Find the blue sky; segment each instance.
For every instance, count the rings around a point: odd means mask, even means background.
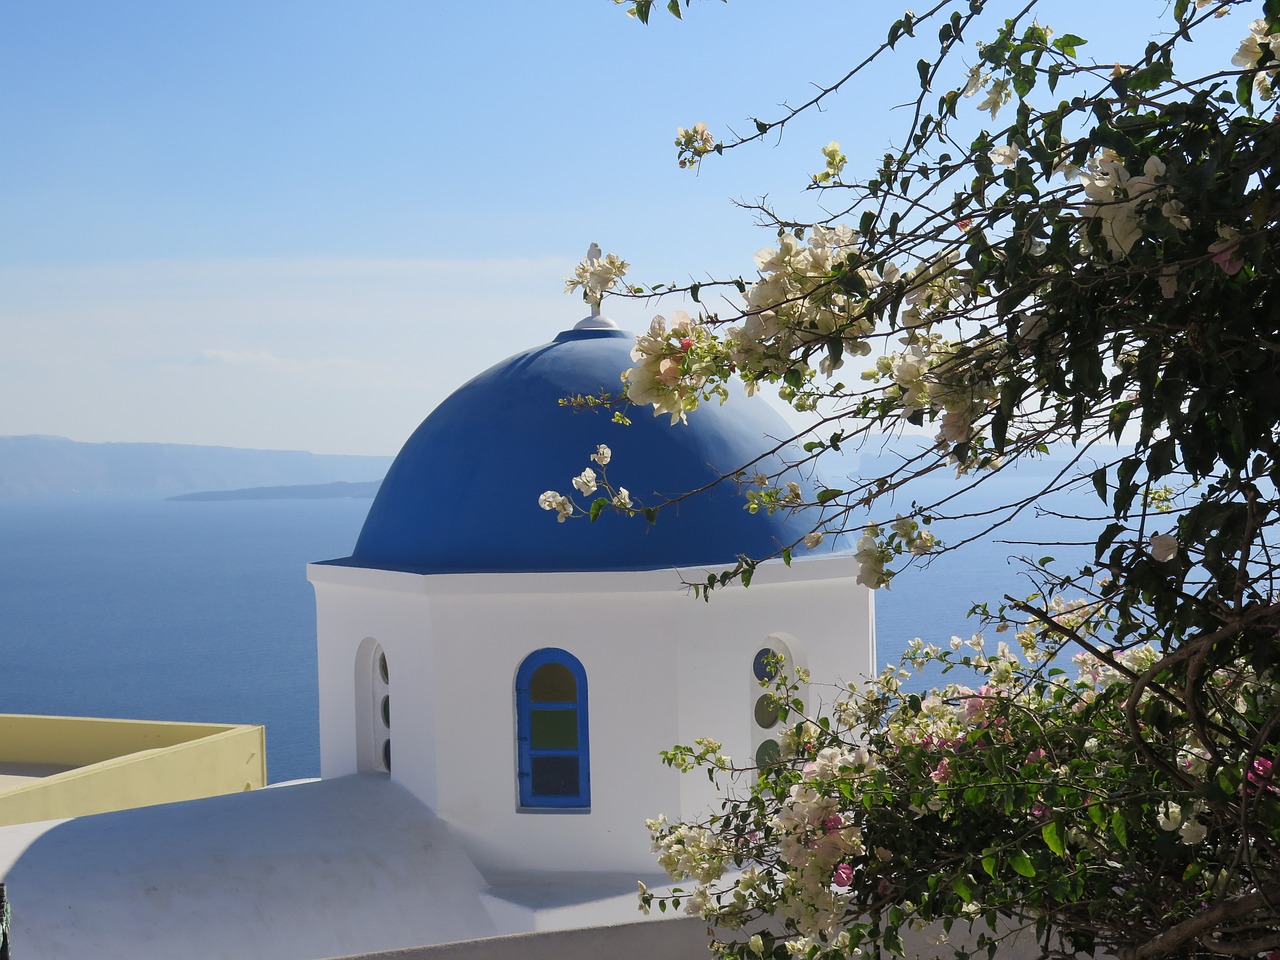
[[[767,195],[786,212],[809,212],[815,200],[800,190],[828,140],[839,139],[855,165],[865,166],[888,145],[907,87],[870,75],[831,111],[799,121],[784,137],[689,173],[674,163],[675,127],[705,120],[715,130],[750,129],[749,116],[777,116],[779,101],[799,102],[877,40],[900,9],[866,12],[877,4],[698,0],[682,24],[658,12],[644,29],[607,0],[437,3],[432,0],[220,0],[215,4],[143,0],[10,0],[0,16],[0,434],[48,433],[86,441],[159,441],[390,455],[441,398],[476,372],[571,325],[585,309],[562,292],[564,278],[592,240],[632,261],[636,280],[667,281],[750,271],[752,254],[771,239],[730,199]],[[1115,38],[1114,4],[1049,4],[1087,21],[1078,34]],[[1130,36],[1151,33],[1163,0],[1135,0],[1125,8]],[[607,310],[627,328],[642,328],[657,308],[627,303]],[[1237,16],[1227,36],[1243,35],[1245,18]]]

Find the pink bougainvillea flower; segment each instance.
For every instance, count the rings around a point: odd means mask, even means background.
[[[1265,789],[1273,794],[1279,792],[1274,783],[1275,772],[1273,763],[1270,759],[1259,757],[1254,760],[1246,772],[1246,778],[1249,792],[1253,792],[1258,789]]]
[[[1232,276],[1239,272],[1244,263],[1239,251],[1241,235],[1235,229],[1227,227],[1219,227],[1218,232],[1221,239],[1211,244],[1208,249],[1212,256],[1212,261],[1218,265],[1227,275]]]
[[[853,877],[853,868],[847,863],[842,863],[835,869],[832,881],[833,885],[838,887],[845,888],[849,887],[852,883]]]

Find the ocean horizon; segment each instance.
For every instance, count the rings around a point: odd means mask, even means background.
[[[319,775],[314,595],[305,573],[306,563],[350,555],[371,502],[366,499],[202,501],[178,502],[139,496],[82,495],[0,499],[0,712],[264,724],[267,736],[268,773],[271,783]],[[877,594],[877,668],[895,662],[913,637],[940,644],[978,628],[965,617],[973,602],[1029,593],[1030,585],[1006,559],[1016,548],[989,540],[937,558],[928,568],[908,570]],[[1028,515],[1001,535],[1008,539],[1052,539],[1064,526]],[[1055,554],[1085,559],[1083,548]],[[853,678],[813,678],[820,683]]]

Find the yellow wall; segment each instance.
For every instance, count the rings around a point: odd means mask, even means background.
[[[0,765],[43,764],[74,768],[0,789],[0,825],[71,817],[224,794],[262,787],[266,782],[265,732],[263,726],[184,723],[0,714]]]

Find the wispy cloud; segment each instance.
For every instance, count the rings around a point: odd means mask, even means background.
[[[206,348],[201,351],[200,358],[197,362],[206,362],[225,363],[235,365],[248,365],[274,367],[290,365],[291,361],[280,358],[267,351],[251,352]]]
[[[549,340],[583,316],[583,303],[562,293],[568,260],[495,258],[491,260],[323,259],[125,263],[54,267],[0,267],[0,433],[57,433],[87,440],[158,440],[346,452],[392,452],[435,405],[466,379],[514,352]],[[614,317],[633,330],[648,326],[646,308],[623,303]]]

